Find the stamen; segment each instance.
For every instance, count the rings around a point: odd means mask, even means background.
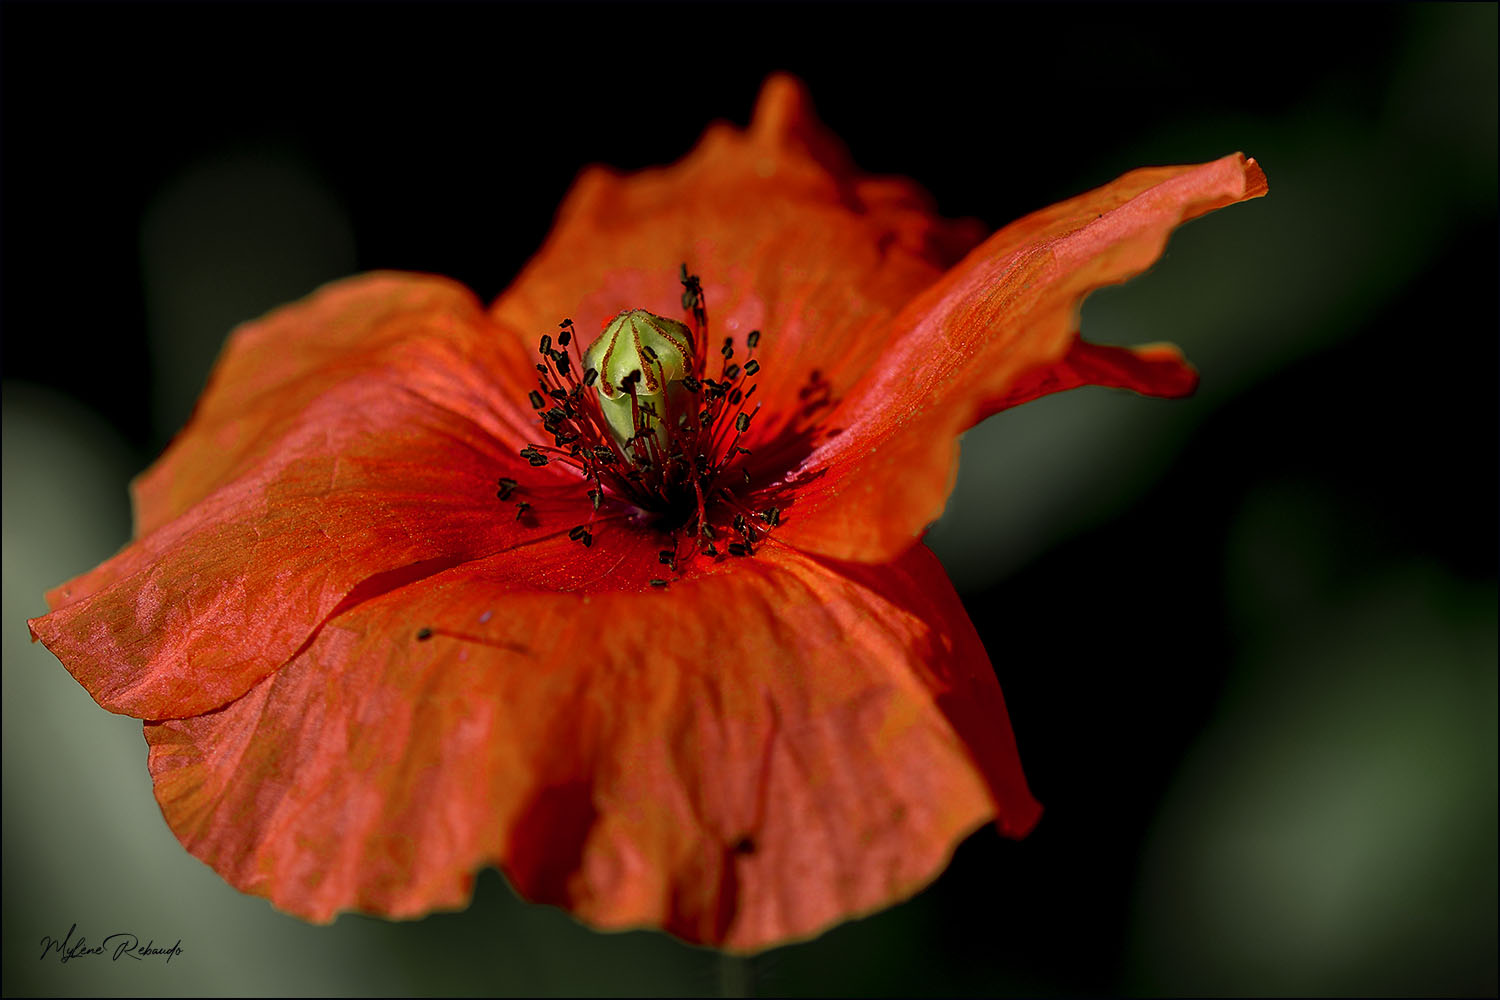
[[[696,333],[701,335],[706,333],[708,320],[699,276],[689,273],[685,261],[680,267],[680,283],[685,287],[681,300],[683,309],[692,315]]]
[[[527,652],[525,647],[515,643],[500,641],[483,636],[444,628],[424,627],[419,629],[415,635],[416,641],[425,642],[437,637],[442,637],[458,641],[483,645],[508,652],[521,653]],[[482,617],[481,625],[489,619]]]
[[[691,326],[636,309],[623,312],[607,323],[603,334],[583,351],[571,319],[561,320],[556,333],[539,336],[538,388],[527,396],[555,447],[529,443],[519,454],[534,468],[558,462],[577,470],[595,515],[607,499],[656,517],[655,523],[674,543],[658,552],[659,561],[676,572],[682,541],[691,539],[685,555],[718,558],[714,522],[732,512],[737,541],[729,542],[730,555],[752,555],[759,536],[752,521],[774,527],[780,513],[756,512],[734,500],[723,481],[736,470],[747,485],[754,479],[745,461],[752,452],[738,443],[760,407],[749,408],[762,364],[752,356],[736,363],[734,336],[721,338],[722,367],[717,379],[707,377],[703,347],[708,339],[708,319],[701,280],[681,265],[682,306],[689,315]],[[569,530],[569,538],[589,547],[594,518]],[[516,480],[500,480],[497,498],[507,500],[519,489]],[[761,331],[751,330],[744,341],[750,354],[759,346]],[[519,500],[517,518],[524,517],[531,505]]]

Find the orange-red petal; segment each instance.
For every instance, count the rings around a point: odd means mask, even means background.
[[[799,497],[782,530],[783,541],[839,558],[880,561],[908,548],[942,512],[956,472],[958,435],[984,416],[1039,392],[1099,380],[1172,396],[1192,388],[1192,374],[1169,349],[1149,349],[1139,354],[1077,343],[1080,301],[1093,289],[1126,280],[1155,262],[1175,226],[1217,208],[1266,193],[1265,177],[1256,163],[1238,154],[1198,166],[1154,168],[1133,172],[1104,187],[1029,216],[996,233],[940,281],[917,296],[893,322],[894,334],[877,367],[850,391],[824,423],[829,436],[790,478]]]
[[[1198,374],[1176,347],[1166,343],[1130,348],[1094,344],[1075,336],[1066,354],[1059,361],[1032,370],[1013,382],[1006,392],[987,401],[981,418],[1042,396],[1086,385],[1129,389],[1144,395],[1173,398],[1190,395],[1197,388]]]
[[[410,388],[470,417],[482,431],[515,441],[534,433],[535,419],[523,403],[533,380],[532,358],[516,335],[497,326],[470,291],[452,280],[419,274],[373,273],[330,284],[310,296],[237,328],[229,339],[190,421],[160,459],[133,483],[137,538],[146,535],[183,513],[264,456],[281,447],[281,438],[318,396],[360,373],[396,373],[408,379]]]
[[[877,359],[893,316],[983,237],[977,222],[949,222],[935,216],[929,197],[910,180],[868,177],[856,171],[841,143],[816,120],[804,86],[786,75],[767,80],[747,131],[720,124],[711,127],[690,155],[674,166],[621,176],[598,166],[585,171],[565,200],[546,243],[491,311],[508,326],[534,336],[571,317],[587,339],[596,336],[603,322],[625,308],[643,308],[672,318],[682,315],[679,265],[685,263],[703,279],[711,325],[710,355],[717,355],[723,337],[734,336],[742,349],[749,330],[763,330],[757,437],[768,437],[791,420],[801,391],[814,372],[838,395]]]
[[[469,378],[447,356],[414,349],[405,368],[358,373],[333,386],[279,426],[275,449],[256,456],[184,513],[129,546],[109,562],[49,595],[56,610],[31,622],[31,629],[105,708],[145,719],[182,717],[221,707],[282,666],[339,607],[467,560],[485,556],[586,519],[589,505],[572,483],[531,468],[484,426],[482,411],[456,412],[453,386]],[[495,496],[500,476],[524,477],[534,516],[517,519],[514,507]]]
[[[998,686],[984,652],[934,557],[919,547],[889,567],[839,567],[774,547],[709,574],[642,594],[557,592],[537,589],[560,560],[544,543],[461,567],[361,605],[334,619],[282,670],[218,713],[146,726],[158,799],[180,840],[234,884],[306,918],[324,920],[351,906],[402,917],[465,902],[476,867],[497,862],[526,897],[562,904],[599,927],[657,925],[692,941],[750,951],[817,932],[831,923],[905,897],[935,877],[960,837],[993,816],[1011,833],[1025,833],[1039,812],[1022,779]],[[636,561],[627,532],[601,539],[597,554],[609,560]]]

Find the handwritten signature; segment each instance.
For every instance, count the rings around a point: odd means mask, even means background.
[[[55,954],[64,965],[74,959],[95,956],[108,956],[113,963],[123,958],[138,960],[162,957],[168,965],[172,958],[183,954],[181,938],[169,947],[158,946],[152,938],[142,944],[137,935],[127,932],[114,933],[106,937],[98,944],[90,944],[82,934],[74,941],[77,926],[75,922],[61,940],[48,935],[41,938],[41,960],[46,960],[50,954]]]

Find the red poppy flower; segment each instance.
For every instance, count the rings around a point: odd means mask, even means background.
[[[562,904],[598,927],[658,925],[688,940],[753,951],[909,896],[937,874],[958,841],[987,820],[1020,837],[1037,821],[991,664],[940,566],[920,541],[953,485],[958,434],[990,413],[1088,382],[1172,397],[1192,391],[1196,376],[1172,348],[1101,348],[1076,336],[1080,299],[1149,266],[1180,222],[1267,190],[1257,164],[1237,155],[1199,166],[1144,169],[1015,223],[984,240],[972,224],[941,221],[912,183],[862,176],[812,116],[800,84],[782,76],[767,83],[748,131],[715,125],[682,163],[624,178],[598,168],[582,175],[541,252],[488,311],[465,288],[435,277],[379,273],[337,283],[235,331],[189,426],[134,486],[138,538],[112,560],[47,595],[53,611],[30,626],[104,708],[143,719],[157,798],[178,839],[237,887],[314,921],[351,908],[399,917],[465,904],[478,867],[498,864],[525,897]],[[611,341],[586,355],[584,335],[613,323]]]

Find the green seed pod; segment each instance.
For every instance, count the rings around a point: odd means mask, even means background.
[[[668,413],[668,401],[684,391],[680,380],[691,375],[693,363],[693,344],[691,331],[685,324],[638,309],[622,312],[610,322],[584,354],[584,366],[600,373],[595,387],[603,413],[616,439],[623,442],[639,433],[653,433],[661,445],[666,445],[666,429],[660,420]],[[633,417],[630,387],[633,383],[640,428]]]

